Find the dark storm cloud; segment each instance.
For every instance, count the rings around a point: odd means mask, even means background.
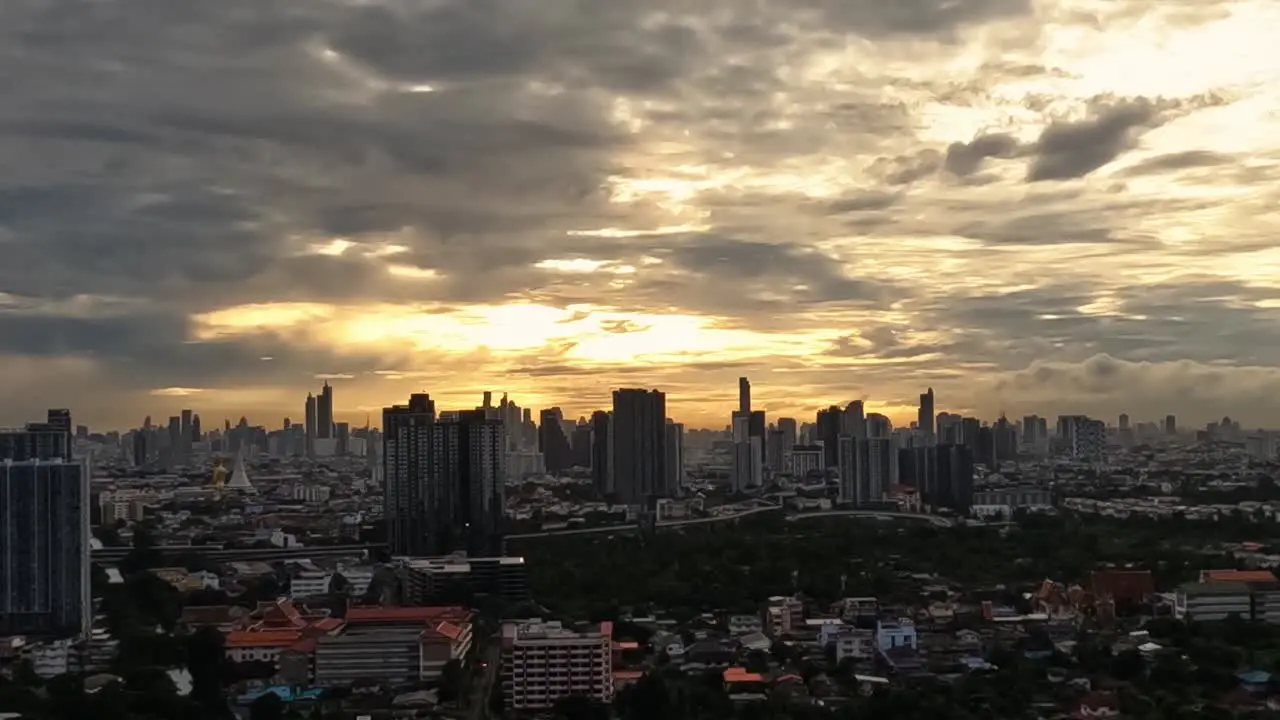
[[[1163,124],[1182,112],[1210,106],[1222,102],[1218,98],[1206,96],[1183,100],[1148,99],[1144,98],[1109,101],[1105,98],[1096,99],[1094,113],[1087,119],[1075,122],[1055,122],[1049,125],[1029,149],[1032,158],[1027,177],[1029,182],[1072,179],[1085,176],[1113,161],[1130,148],[1141,133]]]
[[[953,143],[948,147],[943,165],[947,171],[959,177],[966,177],[979,170],[984,160],[994,158],[1009,159],[1017,156],[1021,149],[1019,142],[1008,134],[990,134],[981,136],[968,143]]]

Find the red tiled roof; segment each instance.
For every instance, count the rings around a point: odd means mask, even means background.
[[[756,673],[750,673],[741,667],[729,667],[723,673],[723,681],[727,683],[763,682],[763,675]]]
[[[403,607],[359,606],[349,608],[346,615],[346,621],[348,625],[360,623],[415,623],[432,624],[446,621],[453,622],[463,622],[470,618],[470,612],[465,608],[457,606]]]
[[[1273,582],[1277,579],[1276,575],[1269,570],[1245,570],[1224,569],[1201,571],[1201,582]]]
[[[344,624],[343,620],[329,617],[312,623],[311,628],[325,632],[329,632],[338,629]]]
[[[304,638],[291,646],[287,649],[290,651],[299,653],[310,654],[315,652],[317,645],[317,641],[313,638]]]
[[[230,648],[271,647],[288,647],[298,642],[302,637],[300,632],[295,630],[267,630],[265,631],[233,631],[226,636],[225,647]]]

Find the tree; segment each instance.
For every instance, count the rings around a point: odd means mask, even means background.
[[[284,720],[286,711],[286,704],[275,692],[267,691],[253,701],[250,707],[250,720]]]
[[[609,720],[610,716],[609,708],[601,703],[594,699],[581,696],[570,696],[561,699],[556,702],[553,709],[554,714],[561,720]]]
[[[453,659],[446,663],[441,670],[439,690],[439,700],[443,703],[451,703],[457,701],[461,695],[463,687],[464,676],[462,664],[459,660]]]

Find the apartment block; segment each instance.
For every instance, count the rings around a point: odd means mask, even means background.
[[[505,623],[502,632],[502,683],[506,708],[516,710],[535,710],[552,708],[559,699],[572,696],[583,696],[607,703],[612,702],[614,691],[612,665],[612,622],[602,622],[596,631],[576,632],[566,629],[558,622],[544,622],[539,619],[521,623]]]

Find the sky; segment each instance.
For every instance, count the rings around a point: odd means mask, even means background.
[[[15,423],[67,405],[80,423],[124,428],[193,407],[209,425],[227,417],[275,426],[329,377],[339,419],[355,423],[416,391],[429,391],[442,407],[474,407],[486,388],[532,408],[560,405],[571,418],[608,405],[614,387],[662,388],[672,416],[692,426],[722,427],[737,399],[737,376],[752,378],[756,408],[809,420],[818,408],[855,399],[904,423],[925,387],[935,388],[938,409],[984,416],[1075,413],[1148,420],[1176,412],[1187,426],[1229,415],[1250,427],[1280,425],[1280,63],[1280,2],[1254,0],[221,0],[216,2],[4,0],[0,12],[0,326],[0,422]]]

